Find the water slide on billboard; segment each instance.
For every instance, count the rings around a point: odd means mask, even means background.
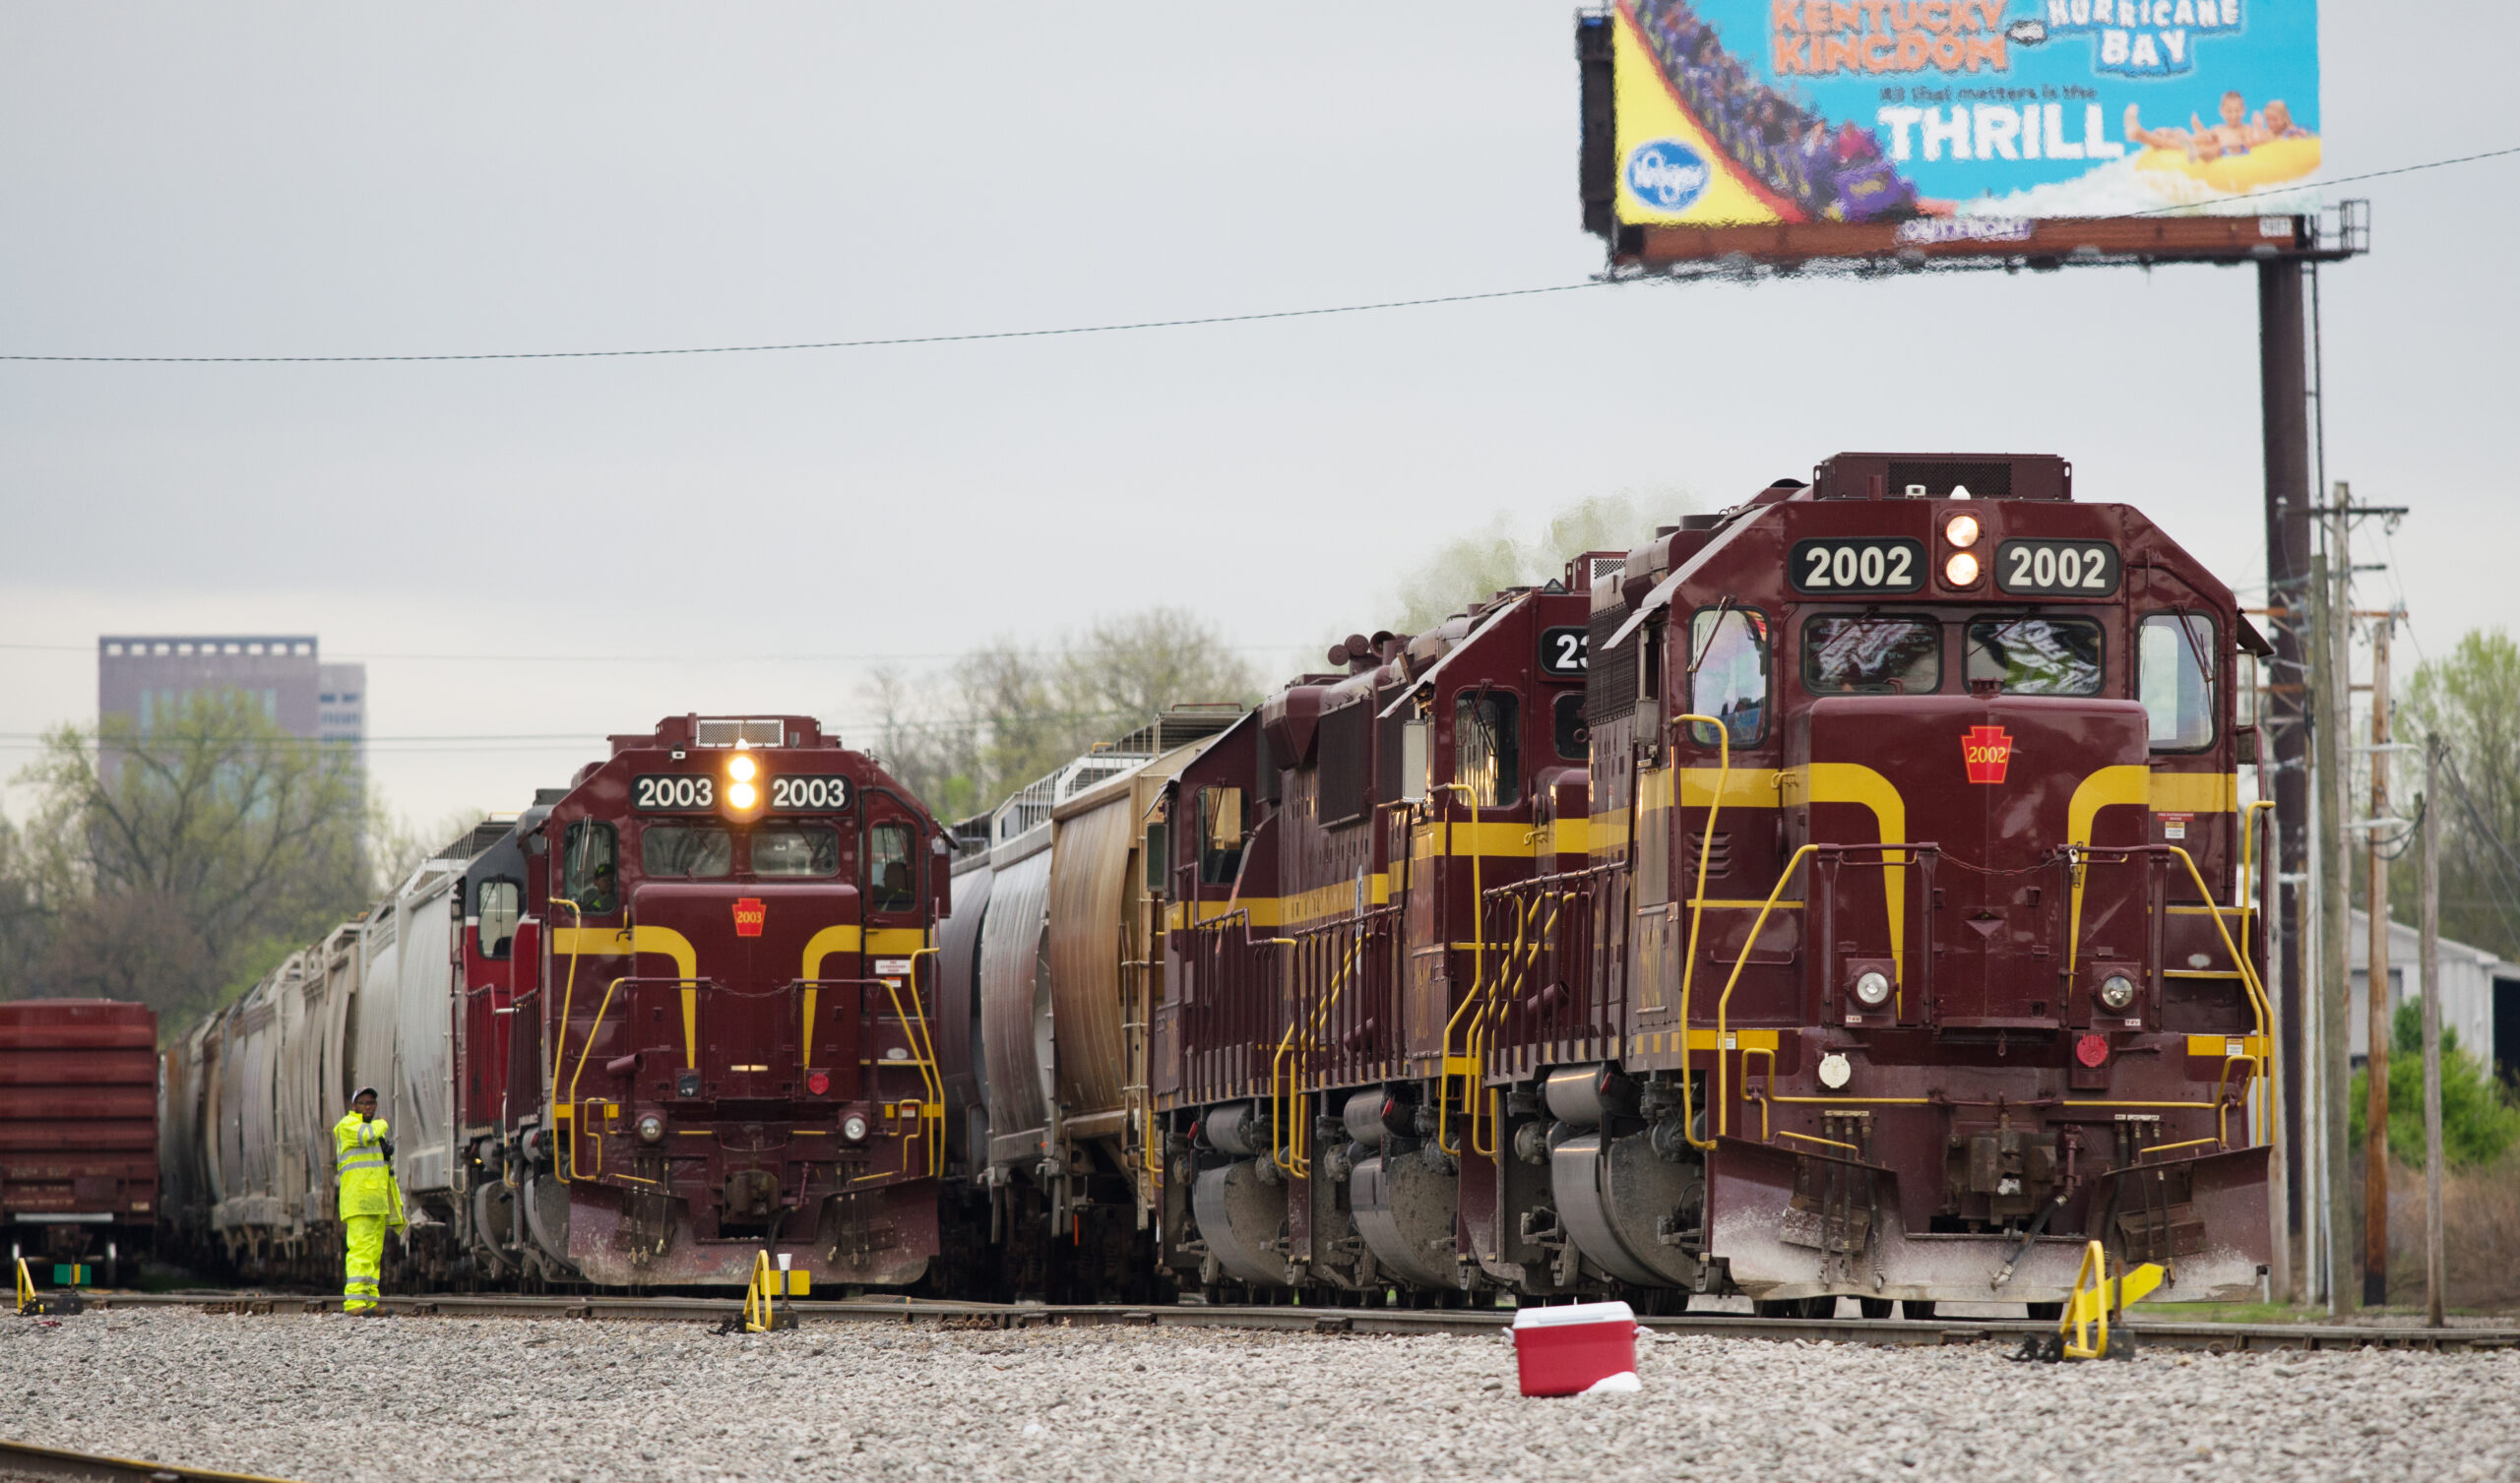
[[[2320,152],[2315,0],[1620,0],[1614,38],[1619,219],[1637,225],[1713,225],[1818,220],[1953,220],[2100,216],[2170,210],[2254,214],[2315,210]]]

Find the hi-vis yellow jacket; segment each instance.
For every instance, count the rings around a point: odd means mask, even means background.
[[[359,1215],[380,1215],[399,1225],[403,1214],[400,1196],[381,1143],[388,1135],[389,1124],[381,1119],[366,1121],[354,1111],[346,1114],[333,1130],[337,1143],[338,1212],[344,1218]]]

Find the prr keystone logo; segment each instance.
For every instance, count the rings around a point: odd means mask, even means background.
[[[766,903],[761,898],[743,897],[733,902],[733,914],[736,934],[740,937],[756,938],[762,935],[766,919]]]
[[[1969,782],[1984,784],[2001,784],[2005,780],[2013,740],[2002,727],[1995,725],[1978,725],[1963,735],[1964,760]]]

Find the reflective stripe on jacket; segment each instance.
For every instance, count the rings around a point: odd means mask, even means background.
[[[338,1211],[342,1215],[400,1215],[393,1180],[381,1145],[390,1129],[386,1120],[363,1121],[354,1110],[335,1125],[339,1194]]]

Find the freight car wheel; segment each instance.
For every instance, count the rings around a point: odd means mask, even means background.
[[[1834,1318],[1837,1300],[1833,1295],[1799,1299],[1754,1300],[1754,1314],[1762,1318],[1812,1320]]]
[[[1862,1319],[1871,1320],[1887,1320],[1893,1317],[1898,1300],[1862,1298],[1858,1300]]]
[[[1902,1305],[1904,1318],[1910,1321],[1933,1321],[1936,1317],[1936,1305],[1933,1301],[1904,1300]]]
[[[2026,1305],[2029,1319],[2035,1322],[2055,1322],[2061,1318],[2064,1305],[2060,1302],[2034,1302]]]

